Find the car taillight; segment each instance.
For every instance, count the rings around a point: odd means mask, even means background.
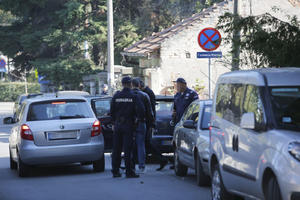
[[[95,136],[100,135],[101,131],[101,125],[100,121],[96,120],[98,121],[95,121],[92,127],[91,136],[94,137]]]
[[[20,135],[21,133],[21,138],[27,140],[33,140],[33,136],[32,132],[29,127],[28,125],[24,124],[20,126],[22,127],[21,128]]]

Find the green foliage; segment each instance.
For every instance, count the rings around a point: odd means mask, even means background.
[[[0,17],[5,15],[10,16],[12,20],[2,18],[8,23],[0,25],[0,51],[5,55],[12,59],[16,70],[13,73],[18,76],[26,70],[37,69],[40,75],[44,75],[49,80],[58,87],[64,84],[71,84],[74,90],[77,88],[84,75],[105,69],[107,59],[107,0],[2,0],[0,6]],[[141,39],[170,26],[210,5],[215,2],[219,2],[221,0],[212,0],[208,1],[202,0],[114,0],[114,20],[115,42],[115,63],[120,64],[122,59],[120,52],[127,47]],[[88,43],[89,49],[85,50],[84,43]],[[84,56],[87,50],[89,54],[89,59]]]
[[[223,38],[225,43],[232,43],[232,34],[235,29],[241,30],[241,41],[234,41],[235,45],[240,45],[241,53],[242,56],[241,63],[245,65],[257,67],[257,68],[269,66],[276,67],[287,67],[289,66],[300,67],[300,61],[298,57],[300,54],[300,26],[296,17],[292,17],[290,22],[282,21],[267,13],[259,16],[251,16],[244,18],[240,17],[234,18],[236,17],[229,13],[219,18],[218,28],[223,30],[227,35],[227,37]]]
[[[23,82],[16,82],[12,83],[4,82],[0,82],[0,102],[14,102],[20,94],[25,94],[25,83]],[[38,83],[28,83],[28,93],[39,93],[40,89],[40,87]]]

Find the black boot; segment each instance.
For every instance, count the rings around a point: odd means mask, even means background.
[[[126,178],[137,178],[141,177],[134,172],[132,171],[128,173],[126,171]]]
[[[117,178],[122,176],[120,172],[121,171],[112,171],[113,177],[113,178]]]
[[[158,171],[159,171],[163,169],[168,163],[168,161],[164,160],[160,162],[160,167],[155,170]]]

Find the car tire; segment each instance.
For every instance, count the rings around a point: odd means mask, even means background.
[[[211,189],[211,194],[212,200],[230,200],[235,199],[232,195],[227,192],[223,183],[221,175],[218,164],[215,164],[212,169]]]
[[[275,177],[273,176],[268,180],[267,184],[265,198],[267,200],[282,200],[280,189],[277,181]]]
[[[105,155],[103,154],[101,159],[99,160],[93,161],[93,170],[96,172],[103,172],[105,169]]]
[[[27,177],[29,175],[30,169],[29,165],[28,165],[24,163],[23,162],[21,159],[19,153],[18,156],[17,169],[19,177]]]
[[[188,167],[184,165],[181,162],[180,164],[179,158],[178,151],[179,150],[175,149],[174,156],[174,166],[175,174],[178,176],[185,176],[187,175]]]
[[[208,176],[204,173],[203,168],[201,163],[201,159],[199,155],[197,154],[195,162],[195,170],[197,181],[197,185],[200,186],[204,186],[208,185],[210,180],[209,176]]]
[[[10,156],[10,169],[13,170],[17,169],[18,167],[17,163],[13,160],[11,154],[11,150],[9,150]]]

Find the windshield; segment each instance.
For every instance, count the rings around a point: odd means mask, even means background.
[[[274,113],[276,122],[281,128],[295,130],[300,130],[300,88],[299,86],[297,87],[272,87],[271,90],[271,100]]]
[[[156,112],[162,112],[166,111],[171,112],[172,110],[173,102],[163,101],[157,101],[156,104]]]
[[[27,117],[27,121],[55,120],[60,119],[62,120],[65,119],[86,118],[92,118],[93,114],[91,110],[86,102],[82,100],[59,100],[57,101],[50,101],[34,103],[30,105],[29,110]]]

